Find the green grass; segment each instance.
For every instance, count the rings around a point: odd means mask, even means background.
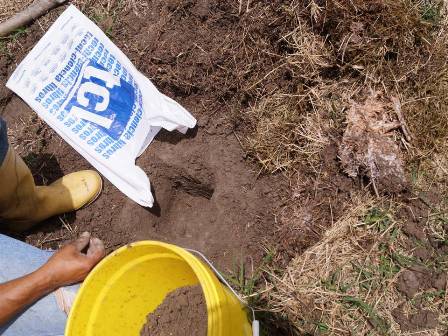
[[[401,267],[397,265],[389,255],[382,255],[381,257],[380,255],[380,260],[378,268],[379,273],[380,277],[387,279],[393,278],[396,274],[400,271]]]
[[[276,253],[274,250],[266,249],[266,252],[259,266],[254,271],[249,271],[247,268],[243,258],[239,262],[235,262],[234,265],[233,270],[224,276],[229,283],[239,294],[245,298],[249,306],[254,309],[258,307],[264,307],[265,305],[261,297],[257,292],[261,280],[264,274],[265,268],[273,266],[273,259]],[[276,328],[273,326],[283,325],[287,325],[289,321],[284,321],[282,317],[269,311],[258,311],[256,314],[256,318],[260,321],[261,327],[261,336],[267,336],[271,335],[271,328]],[[249,319],[252,320],[252,314],[248,309]]]
[[[341,301],[347,308],[356,308],[360,310],[366,317],[375,329],[382,335],[387,335],[390,328],[390,325],[381,317],[378,314],[373,307],[359,298],[352,296],[344,296]]]
[[[439,23],[439,22],[441,18],[441,10],[443,5],[443,1],[426,1],[422,4],[421,9],[421,17],[423,21],[426,21],[435,24]]]
[[[256,286],[261,277],[263,273],[264,268],[272,263],[275,251],[267,249],[265,254],[259,266],[248,276],[249,272],[247,271],[246,266],[242,258],[239,263],[234,263],[234,267],[233,271],[224,276],[234,288],[236,290],[241,294],[246,297],[251,296],[255,293]]]
[[[434,299],[442,299],[444,298],[446,294],[445,290],[430,290],[432,291],[428,291],[421,294],[420,297],[428,301],[432,301]],[[415,298],[414,299],[415,301]]]
[[[260,275],[256,273],[256,272],[249,277],[246,276],[247,272],[246,267],[243,260],[241,260],[240,264],[234,266],[235,270],[230,274],[226,277],[229,282],[238,292],[244,296],[249,296],[254,294],[256,284],[259,279]]]
[[[341,271],[340,269],[330,274],[330,276],[326,279],[322,280],[321,282],[325,289],[332,291],[341,292],[345,293],[350,287],[350,285],[346,284],[341,284],[340,281],[341,276]]]
[[[28,29],[26,27],[22,27],[12,31],[13,32],[9,35],[4,37],[2,37],[0,39],[4,41],[12,40],[14,41],[28,33]]]
[[[329,331],[329,327],[326,323],[320,322],[318,322],[317,325],[316,325],[319,332],[324,333]]]
[[[404,268],[409,267],[417,263],[417,261],[415,257],[409,257],[401,254],[397,252],[391,252],[390,257],[391,255],[392,260],[399,266]]]
[[[27,28],[22,27],[24,28],[19,28],[15,30],[9,35],[4,37],[0,37],[0,55],[4,55],[10,58],[13,58],[14,56],[8,49],[8,43],[10,42],[14,42],[20,38],[21,37],[27,34],[28,32]]]
[[[1,41],[0,39],[0,54],[3,55],[8,55],[7,47],[5,41]]]
[[[386,211],[376,207],[372,207],[363,218],[363,222],[367,227],[371,229],[372,228],[376,230],[381,233],[387,230],[389,227],[393,222],[390,214]]]
[[[362,299],[363,296],[373,291],[382,290],[397,274],[402,268],[413,263],[414,259],[401,254],[395,250],[394,246],[400,234],[400,230],[396,227],[392,227],[394,220],[392,216],[389,212],[378,207],[373,207],[361,218],[363,227],[376,235],[384,235],[377,247],[379,253],[377,259],[362,261],[352,261],[350,264],[351,269],[347,270],[349,274],[354,274],[354,279],[352,276],[352,283],[344,281],[341,269],[336,270],[328,278],[321,281],[322,285],[326,290],[336,292],[340,294],[345,294],[340,301],[347,310],[348,315],[353,313],[354,308],[363,314],[376,331],[372,334],[388,335],[390,330],[390,325],[387,320],[380,316],[378,312],[374,309],[373,304]],[[320,331],[325,322],[321,321],[316,323],[317,331]],[[358,294],[347,295],[355,290]],[[361,331],[359,330],[353,330],[354,335]]]

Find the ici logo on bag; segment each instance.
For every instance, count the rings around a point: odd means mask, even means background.
[[[114,75],[101,65],[93,61],[91,61],[84,70],[81,81],[73,97],[66,108],[70,113],[74,117],[80,118],[94,124],[104,130],[110,136],[116,140],[118,140],[124,131],[131,117],[135,98],[134,87],[130,84],[119,77]]]

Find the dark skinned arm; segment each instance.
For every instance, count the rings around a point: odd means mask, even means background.
[[[60,287],[80,282],[84,279],[93,268],[105,255],[105,251],[103,243],[98,238],[91,238],[89,233],[83,233],[79,239],[65,246],[58,251],[40,268],[34,272],[22,277],[0,285],[0,325],[7,323],[25,308],[46,295],[54,291]],[[81,252],[87,248],[87,253]]]

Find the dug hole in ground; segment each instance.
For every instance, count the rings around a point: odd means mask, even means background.
[[[256,310],[266,335],[445,335],[448,328],[447,309],[448,230],[447,207],[447,61],[446,8],[442,1],[339,0],[312,1],[216,1],[212,0],[162,1],[75,1],[71,2],[97,23],[145,76],[163,92],[183,105],[198,119],[198,128],[186,135],[162,132],[136,163],[150,176],[157,205],[150,210],[138,206],[106,181],[103,194],[94,204],[78,212],[51,219],[19,238],[41,248],[55,248],[84,231],[90,231],[104,240],[109,251],[138,240],[159,240],[203,251]],[[9,75],[65,8],[61,7],[0,42],[0,114],[8,121],[11,144],[29,165],[38,183],[48,183],[69,172],[89,168],[89,164],[55,134],[19,99],[4,87]],[[0,5],[0,21],[23,8],[30,1],[17,1]]]

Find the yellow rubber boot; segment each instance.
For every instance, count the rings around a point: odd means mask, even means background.
[[[10,147],[3,163],[0,168],[0,222],[5,223],[12,229],[20,231],[28,229],[37,223],[55,215],[77,210],[93,202],[100,194],[102,187],[102,180],[97,172],[90,170],[81,171],[66,175],[48,186],[36,186],[32,174],[21,158]]]

